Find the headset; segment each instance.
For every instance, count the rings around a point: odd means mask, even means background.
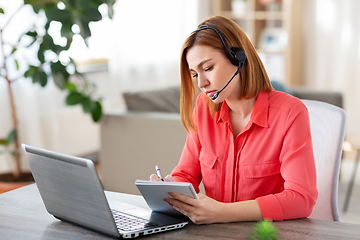
[[[231,79],[228,82],[222,89],[214,94],[210,99],[215,100],[218,96],[229,84],[236,75],[240,72],[243,67],[246,60],[246,56],[245,52],[241,49],[237,47],[230,48],[223,35],[215,26],[204,24],[205,25],[200,25],[198,29],[192,32],[198,32],[203,30],[210,29],[216,32],[216,33],[219,37],[227,53],[228,57],[230,61],[233,65],[238,66],[238,69]]]

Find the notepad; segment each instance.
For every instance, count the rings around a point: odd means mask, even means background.
[[[166,182],[152,181],[136,180],[135,184],[144,198],[150,208],[154,211],[171,215],[183,215],[176,210],[166,202],[163,200],[166,198],[171,198],[168,192],[180,193],[189,196],[193,198],[198,198],[196,192],[193,187],[191,183],[179,182]]]

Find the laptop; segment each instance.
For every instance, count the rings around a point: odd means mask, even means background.
[[[116,205],[117,209],[111,209],[105,195],[104,190],[97,173],[94,163],[90,160],[54,152],[23,144],[21,145],[24,151],[37,186],[45,206],[48,212],[58,219],[78,225],[104,234],[119,238],[134,238],[140,236],[181,228],[188,223],[187,219],[170,216],[135,206],[119,201]]]

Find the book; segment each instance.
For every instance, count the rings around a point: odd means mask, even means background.
[[[181,182],[168,182],[136,180],[135,184],[144,198],[149,207],[154,211],[170,215],[183,215],[176,210],[165,201],[163,200],[166,198],[171,198],[169,192],[179,193],[198,199],[196,192],[193,187],[191,183]]]

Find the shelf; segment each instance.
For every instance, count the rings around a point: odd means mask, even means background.
[[[225,16],[231,19],[238,20],[282,20],[283,18],[283,13],[280,11],[273,12],[261,11],[247,11],[246,13],[239,15],[235,14],[231,11],[223,11],[219,13],[220,15]]]
[[[257,11],[255,12],[254,13],[255,17],[253,18],[256,20],[282,20],[283,18],[283,13],[279,11],[275,12],[274,11],[270,12],[262,11]]]
[[[290,86],[303,85],[303,68],[304,64],[303,55],[304,42],[303,41],[304,35],[303,31],[304,7],[304,1],[300,0],[282,0],[280,5],[275,9],[271,6],[262,4],[260,0],[247,0],[246,10],[239,8],[239,14],[234,13],[232,10],[233,5],[231,0],[213,0],[213,14],[224,16],[233,20],[245,31],[250,40],[256,48],[257,52],[271,57],[278,55],[282,55],[285,59],[279,68],[283,69],[283,80]],[[271,37],[271,31],[278,28],[283,29],[287,37],[287,41],[281,45],[281,48],[274,48],[275,50],[264,49],[261,44],[264,40],[264,35],[267,34]],[[279,66],[270,66],[276,68]],[[274,33],[276,39],[277,35]]]
[[[259,53],[270,54],[268,55],[272,54],[277,55],[275,54],[280,54],[284,55],[285,53],[285,51],[279,50],[271,50],[263,49],[259,48],[258,50],[258,48],[255,50]]]

